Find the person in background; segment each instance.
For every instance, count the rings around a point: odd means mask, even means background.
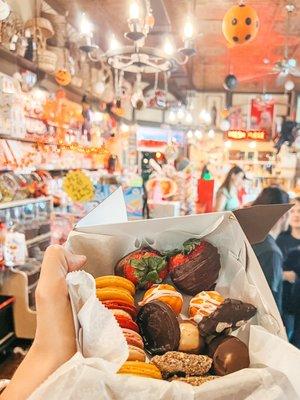
[[[260,264],[280,312],[282,312],[282,296],[283,274],[283,255],[279,247],[276,242],[276,240],[280,233],[287,229],[288,221],[288,213],[285,213],[277,222],[271,230],[263,242],[253,245],[253,249]],[[252,205],[284,204],[289,203],[289,195],[281,189],[277,187],[266,187],[259,195]]]
[[[277,243],[281,250],[284,258],[283,293],[282,303],[283,309],[283,319],[287,332],[289,338],[293,344],[300,348],[300,302],[294,300],[297,291],[300,291],[300,222],[300,197],[293,200],[294,206],[290,212],[290,225],[288,230],[278,236]]]
[[[224,181],[220,187],[217,193],[216,200],[215,211],[232,211],[237,209],[241,206],[238,198],[238,190],[240,189],[244,179],[245,179],[245,173],[239,166],[235,166],[230,169]]]

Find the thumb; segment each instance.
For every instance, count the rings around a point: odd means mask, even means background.
[[[84,265],[85,264],[87,259],[86,256],[82,255],[78,255],[68,252],[66,252],[65,255],[68,267],[68,272],[69,272],[81,269]]]

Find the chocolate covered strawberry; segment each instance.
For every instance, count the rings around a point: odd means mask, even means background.
[[[202,253],[204,249],[207,242],[203,241],[199,239],[192,238],[183,243],[183,247],[182,250],[175,250],[170,254],[174,253],[169,258],[169,266],[170,270],[172,270],[178,266],[182,265],[184,263],[189,261],[194,258],[198,255]]]
[[[184,293],[191,295],[195,295],[204,290],[208,290],[212,288],[216,282],[221,267],[220,262],[220,256],[217,248],[209,243],[209,242],[194,238],[192,238],[183,243],[182,249],[174,251],[168,255],[170,274],[172,280],[175,286]]]
[[[168,264],[165,257],[164,257],[157,251],[149,247],[147,247],[135,251],[127,255],[120,260],[115,267],[115,274],[127,278],[137,286],[141,288],[148,288],[155,284],[161,283],[165,279],[168,274]]]

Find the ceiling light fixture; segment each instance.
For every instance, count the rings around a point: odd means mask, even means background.
[[[184,56],[191,57],[195,55],[196,54],[194,38],[194,25],[192,19],[193,18],[189,16],[186,21],[184,27],[184,46],[180,51]]]
[[[99,48],[98,46],[92,43],[93,33],[93,26],[86,16],[84,12],[81,17],[80,25],[81,43],[79,47],[79,49],[83,51],[89,55],[91,53]]]
[[[186,26],[183,39],[185,40],[184,48],[177,52],[169,36],[166,38],[162,48],[152,47],[145,46],[145,40],[152,29],[155,21],[153,17],[153,12],[150,4],[150,0],[131,0],[129,7],[129,17],[128,21],[129,31],[123,35],[133,43],[129,46],[123,45],[116,49],[109,49],[103,56],[107,58],[108,65],[117,70],[139,74],[141,73],[146,74],[165,73],[173,70],[186,63],[190,57],[190,52],[185,53],[184,50],[194,34],[194,31],[191,20]]]

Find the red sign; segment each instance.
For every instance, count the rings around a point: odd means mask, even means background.
[[[227,133],[227,137],[228,139],[239,140],[252,140],[263,141],[267,141],[269,140],[268,133],[262,130],[252,130],[248,131],[242,130],[229,130]]]
[[[264,131],[267,133],[267,137],[265,140],[272,138],[272,134],[274,125],[274,102],[272,101],[266,102],[258,99],[254,99],[251,101],[250,124],[251,130]]]

